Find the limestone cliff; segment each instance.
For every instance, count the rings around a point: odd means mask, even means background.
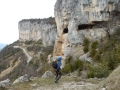
[[[55,22],[54,18],[50,17],[52,18],[44,19],[26,19],[19,21],[18,25],[19,33],[19,40],[22,41],[30,40],[34,40],[36,41],[40,39],[42,40],[44,45],[46,46],[50,45],[54,45],[55,40],[57,31],[56,28]]]
[[[119,16],[120,14],[120,1],[118,0],[57,0],[55,6],[54,10],[55,18],[57,26],[57,38],[55,42],[55,43],[54,55],[59,55],[66,56],[70,54],[74,54],[74,52],[78,52],[79,55],[83,54],[82,48],[83,48],[81,44],[82,44],[84,38],[86,37],[90,39],[91,40],[98,40],[107,35],[106,34],[106,33],[102,26],[103,26],[103,24],[109,20],[111,15],[114,11],[118,12]],[[111,34],[113,31],[113,29],[111,29],[110,32]],[[92,28],[96,26],[98,27],[96,28]],[[118,21],[117,24],[119,24]]]

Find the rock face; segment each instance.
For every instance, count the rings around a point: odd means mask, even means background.
[[[42,40],[44,45],[46,46],[51,45],[53,45],[55,41],[57,31],[56,28],[56,24],[55,26],[54,21],[55,23],[54,18],[50,18],[46,19],[31,19],[23,20],[19,21],[18,25],[19,33],[19,40],[21,41],[34,40],[36,41],[40,39]]]
[[[91,40],[99,40],[103,37],[106,36],[106,33],[102,26],[109,20],[112,13],[112,12],[117,11],[119,14],[120,10],[120,1],[118,0],[57,0],[55,6],[54,10],[55,18],[57,26],[57,38],[55,42],[55,44],[54,55],[56,56],[60,55],[65,56],[69,55],[73,50],[72,50],[77,44],[77,48],[79,44],[80,46],[78,47],[82,48],[81,44],[83,43],[83,39],[86,37],[90,39]],[[78,52],[81,54],[83,54],[83,52],[84,51],[80,50],[76,52]],[[110,33],[113,33],[113,29],[112,30],[111,28]],[[93,27],[97,26],[97,28],[93,28]]]

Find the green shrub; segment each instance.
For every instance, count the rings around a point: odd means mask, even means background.
[[[120,55],[120,45],[116,45],[117,48],[114,49],[116,55],[119,55]],[[118,57],[119,57],[120,56],[118,56]]]
[[[101,54],[98,52],[94,55],[93,60],[99,62],[100,62],[101,58]]]
[[[96,52],[96,50],[95,49],[91,49],[90,52],[90,56],[93,57],[95,56]]]
[[[92,43],[91,47],[92,49],[96,49],[98,44],[98,42],[96,41]]]
[[[87,73],[87,78],[96,78],[94,77],[100,78],[107,77],[110,73],[110,72],[106,67],[102,65],[92,66],[89,65]]]
[[[96,56],[95,57],[96,60],[99,56],[97,55],[95,56],[96,52],[96,48],[98,44],[98,42],[96,41],[91,44],[90,56],[92,57]]]
[[[83,49],[84,53],[87,53],[89,50],[89,45],[90,43],[88,39],[86,37],[83,41],[83,44],[84,48]]]
[[[34,65],[34,63],[32,59],[29,63],[29,67],[31,65]]]
[[[62,70],[63,73],[66,74],[72,72],[76,70],[78,70],[79,73],[83,68],[83,62],[82,61],[78,59],[78,60],[71,61],[71,58],[70,60],[71,56],[70,58],[66,60],[64,68]]]
[[[120,62],[120,58],[115,54],[113,53],[115,52],[110,52],[112,53],[108,52],[106,53],[105,53],[102,63],[107,66],[109,70],[113,70],[118,66]]]
[[[88,46],[84,46],[83,50],[85,54],[86,53],[89,51],[89,47]]]
[[[89,38],[84,38],[83,42],[83,46],[89,46],[89,42],[90,43],[88,39]]]
[[[112,35],[116,35],[119,36],[120,34],[120,28],[119,26],[116,30],[116,32]]]
[[[81,69],[82,71],[83,66],[83,62],[82,61],[78,59],[79,60],[75,60],[72,64],[72,69],[73,71],[79,69]]]
[[[62,70],[62,73],[65,74],[72,72],[72,65],[70,64],[66,64]]]

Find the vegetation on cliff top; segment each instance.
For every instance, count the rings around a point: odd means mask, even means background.
[[[56,26],[55,18],[53,17],[48,17],[50,18],[46,18],[40,19],[41,18],[37,19],[24,19],[20,21],[19,22],[19,23],[28,22],[32,23],[37,22],[38,24],[41,23],[42,20],[44,23],[53,25],[54,23]]]

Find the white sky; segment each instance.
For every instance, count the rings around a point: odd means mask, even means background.
[[[19,34],[18,29],[18,22],[23,19],[36,18],[47,18],[51,16],[53,17],[54,15],[54,7],[56,0],[0,0],[0,43],[8,44],[12,43],[17,40],[18,40],[19,37],[18,32]]]

